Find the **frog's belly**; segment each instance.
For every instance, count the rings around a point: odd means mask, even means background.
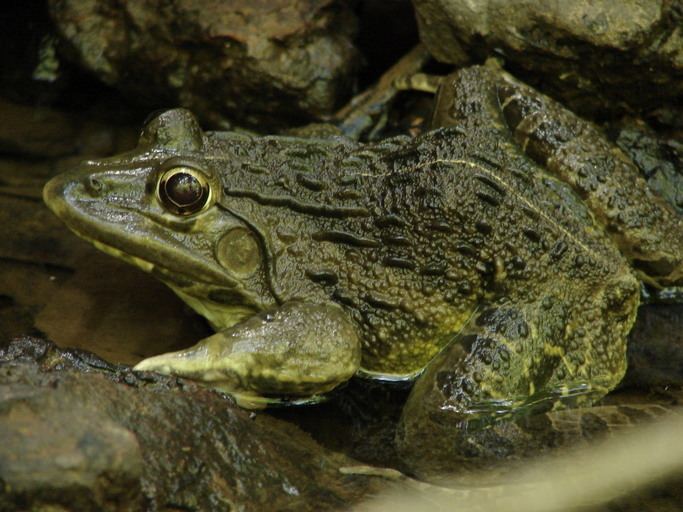
[[[429,324],[410,324],[407,317],[396,323],[393,331],[389,336],[382,338],[371,335],[364,339],[373,341],[363,343],[363,353],[361,366],[356,375],[367,378],[389,381],[407,381],[414,380],[443,348],[456,340],[458,335],[472,318],[478,306],[474,301],[466,301],[454,307],[441,303],[439,307],[429,308]]]

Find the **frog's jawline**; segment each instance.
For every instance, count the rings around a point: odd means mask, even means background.
[[[158,279],[162,280],[182,301],[190,305],[195,311],[206,319],[214,330],[218,331],[227,328],[256,313],[255,309],[244,306],[228,306],[222,305],[215,308],[207,307],[205,301],[196,298],[159,275],[155,275]],[[112,246],[87,236],[77,230],[71,228],[75,234],[94,245],[97,249],[109,255],[133,265],[148,273],[152,273],[156,269],[171,275],[180,273],[166,269],[144,259],[124,252]]]

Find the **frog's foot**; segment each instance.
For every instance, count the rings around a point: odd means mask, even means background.
[[[205,339],[188,349],[156,356],[141,361],[134,370],[172,374],[204,382],[210,386],[236,396],[242,406],[257,407],[267,403],[282,401],[274,397],[285,397],[289,400],[315,400],[317,395],[327,392],[348,379],[356,372],[360,364],[360,342],[354,326],[343,311],[334,305],[291,302],[271,311],[257,315]]]
[[[487,306],[472,319],[445,349],[431,361],[416,383],[404,408],[397,439],[398,448],[405,462],[411,466],[423,459],[442,460],[446,464],[470,464],[482,457],[490,459],[513,457],[526,453],[527,436],[518,436],[514,429],[505,425],[564,407],[581,407],[590,405],[617,385],[625,371],[626,336],[637,308],[639,289],[637,281],[629,275],[615,278],[604,290],[578,289],[576,298],[567,296],[561,286],[539,294],[539,301],[525,304],[514,301]],[[511,434],[509,439],[501,441],[507,431]]]
[[[334,115],[336,124],[345,136],[357,140],[364,136],[369,140],[373,140],[386,123],[389,108],[401,87],[397,87],[397,82],[403,77],[416,75],[430,58],[430,54],[422,44],[415,47],[382,75],[375,85],[354,98]]]
[[[394,80],[394,86],[399,90],[412,90],[430,93],[433,94],[437,92],[444,78],[443,76],[435,75],[431,75],[423,73],[413,73],[415,74],[402,76]]]

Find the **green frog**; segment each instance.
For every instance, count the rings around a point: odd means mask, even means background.
[[[133,152],[89,162],[48,182],[43,193],[46,204],[76,233],[100,249],[152,273],[209,322],[217,332],[188,349],[145,359],[134,368],[196,379],[236,396],[242,405],[254,407],[273,401],[313,401],[356,375],[392,381],[416,381],[404,410],[402,436],[417,439],[445,418],[454,425],[483,424],[498,418],[566,405],[589,404],[615,387],[625,373],[626,336],[633,324],[640,298],[640,280],[659,288],[683,283],[683,224],[670,207],[650,192],[633,163],[592,125],[506,73],[488,66],[473,66],[445,78],[438,93],[430,131],[416,137],[399,136],[366,145],[341,137],[252,136],[233,132],[203,132],[190,112],[174,108],[148,121]]]

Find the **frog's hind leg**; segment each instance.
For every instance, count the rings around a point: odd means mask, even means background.
[[[560,285],[539,294],[539,300],[529,303],[505,302],[484,307],[438,356],[434,358],[417,381],[405,406],[397,438],[397,444],[404,460],[410,465],[424,457],[453,464],[468,463],[480,457],[508,458],[525,451],[515,444],[526,440],[513,436],[503,444],[499,441],[505,424],[563,407],[588,406],[615,387],[623,376],[626,366],[626,336],[634,320],[639,298],[639,285],[632,276],[624,273],[599,289],[592,289],[593,283],[568,291]]]
[[[497,71],[497,96],[503,116],[514,138],[522,147],[526,154],[560,179],[569,184],[588,205],[597,221],[603,226],[645,281],[656,286],[683,286],[683,220],[666,202],[651,191],[635,165],[621,150],[611,143],[595,125],[582,119],[563,107],[557,102],[541,94],[502,71]]]

